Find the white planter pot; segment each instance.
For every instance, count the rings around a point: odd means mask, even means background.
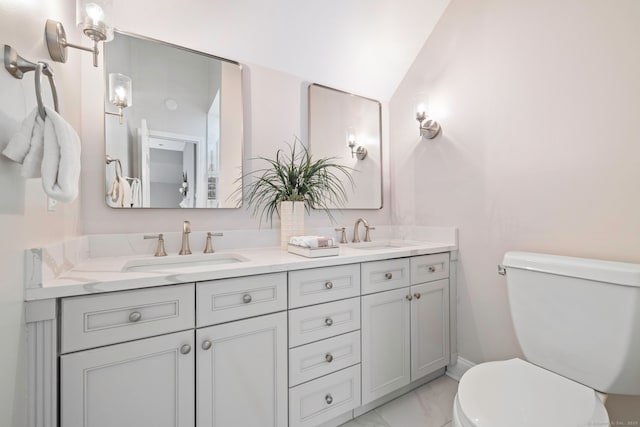
[[[287,250],[288,243],[291,237],[294,236],[304,235],[304,223],[305,207],[304,202],[292,202],[289,201],[280,203],[281,237],[281,248]]]

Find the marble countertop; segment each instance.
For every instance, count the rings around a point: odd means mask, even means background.
[[[452,251],[457,249],[456,244],[425,241],[394,241],[391,243],[401,247],[382,247],[378,249],[359,249],[345,245],[340,245],[340,254],[336,256],[309,258],[289,253],[277,247],[245,249],[229,249],[218,251],[214,254],[234,254],[248,259],[248,261],[214,265],[196,263],[192,266],[176,268],[165,266],[159,267],[153,271],[124,271],[129,264],[147,261],[158,260],[151,255],[141,255],[89,258],[79,263],[69,270],[54,278],[43,280],[41,287],[30,287],[25,290],[25,299],[29,301],[134,289],[174,284],[203,281],[243,276],[364,262]],[[186,256],[171,255],[162,259],[177,262],[188,261],[190,256],[198,260],[206,260],[207,255],[195,254]]]

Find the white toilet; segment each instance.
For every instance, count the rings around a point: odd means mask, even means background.
[[[508,252],[504,258],[510,307],[516,333],[527,361],[519,359],[482,363],[468,370],[461,378],[453,409],[453,425],[457,427],[605,427],[610,425],[604,402],[605,393],[640,395],[640,265],[521,252]]]

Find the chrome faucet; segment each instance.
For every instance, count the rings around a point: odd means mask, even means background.
[[[184,221],[183,223],[182,242],[181,248],[179,252],[179,255],[188,255],[192,253],[190,249],[189,242],[189,234],[191,233],[191,229],[190,222],[188,221]]]
[[[354,227],[354,235],[352,241],[354,243],[358,243],[360,242],[359,231],[359,226],[361,222],[365,228],[366,234],[365,232],[365,237],[364,241],[366,242],[370,242],[371,241],[370,234],[370,230],[375,229],[374,227],[370,227],[368,221],[364,218],[360,218],[356,220]]]

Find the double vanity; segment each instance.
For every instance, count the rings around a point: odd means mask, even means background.
[[[341,246],[339,256],[308,259],[272,247],[234,250],[184,256],[120,256],[85,258],[57,277],[27,289],[30,388],[29,397],[31,426],[275,426],[311,426],[340,424],[444,373],[455,352],[455,267],[456,244],[397,240],[389,240]],[[44,249],[39,251],[40,261],[51,266]]]

